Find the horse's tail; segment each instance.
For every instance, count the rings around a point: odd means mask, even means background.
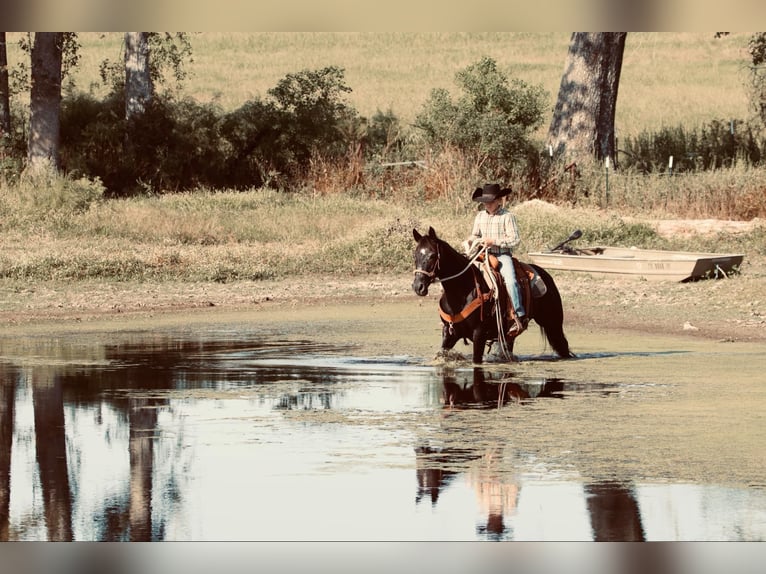
[[[542,268],[536,265],[532,265],[543,280],[547,288],[546,295],[534,301],[534,319],[540,326],[549,344],[561,358],[574,358],[575,354],[570,351],[569,343],[563,331],[563,306],[560,293],[551,275]]]

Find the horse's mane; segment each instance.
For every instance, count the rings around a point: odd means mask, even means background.
[[[446,241],[442,239],[437,236],[436,239],[437,244],[439,244],[441,248],[443,248],[442,252],[447,252],[451,256],[456,258],[460,261],[467,265],[469,261],[468,257],[462,253],[458,251],[451,245]]]

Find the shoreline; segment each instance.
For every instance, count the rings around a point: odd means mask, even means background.
[[[434,286],[425,298],[417,297],[410,288],[411,274],[366,276],[344,279],[333,277],[303,277],[277,281],[213,283],[151,282],[75,282],[47,283],[26,287],[17,282],[0,283],[0,337],[32,333],[124,330],[134,328],[150,329],[161,325],[236,321],[236,315],[281,310],[287,320],[299,320],[310,308],[334,306],[361,308],[387,304],[431,308],[438,324],[437,303],[442,288]],[[710,280],[687,284],[642,282],[634,279],[608,279],[560,274],[555,277],[564,301],[565,324],[585,330],[639,332],[647,334],[688,336],[724,341],[766,341],[766,320],[758,311],[761,301],[752,299],[752,294],[760,289],[759,277],[740,276],[729,280]]]

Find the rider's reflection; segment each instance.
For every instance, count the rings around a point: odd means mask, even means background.
[[[477,525],[477,533],[491,540],[501,540],[512,538],[510,529],[505,522],[505,517],[513,516],[516,511],[519,493],[519,487],[514,482],[500,476],[497,468],[503,457],[498,447],[487,448],[476,465],[471,467],[467,475],[467,483],[475,491],[482,515],[486,515],[486,524]]]

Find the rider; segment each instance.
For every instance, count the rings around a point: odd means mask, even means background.
[[[472,196],[472,200],[484,204],[484,210],[479,211],[475,218],[471,236],[468,240],[469,245],[481,240],[490,253],[496,256],[500,263],[500,272],[511,297],[516,317],[516,323],[511,327],[510,332],[519,332],[526,328],[528,321],[522,300],[520,287],[516,279],[516,275],[512,258],[512,250],[520,243],[521,239],[515,216],[501,204],[503,198],[513,192],[510,188],[501,188],[499,184],[493,183],[476,189]]]

